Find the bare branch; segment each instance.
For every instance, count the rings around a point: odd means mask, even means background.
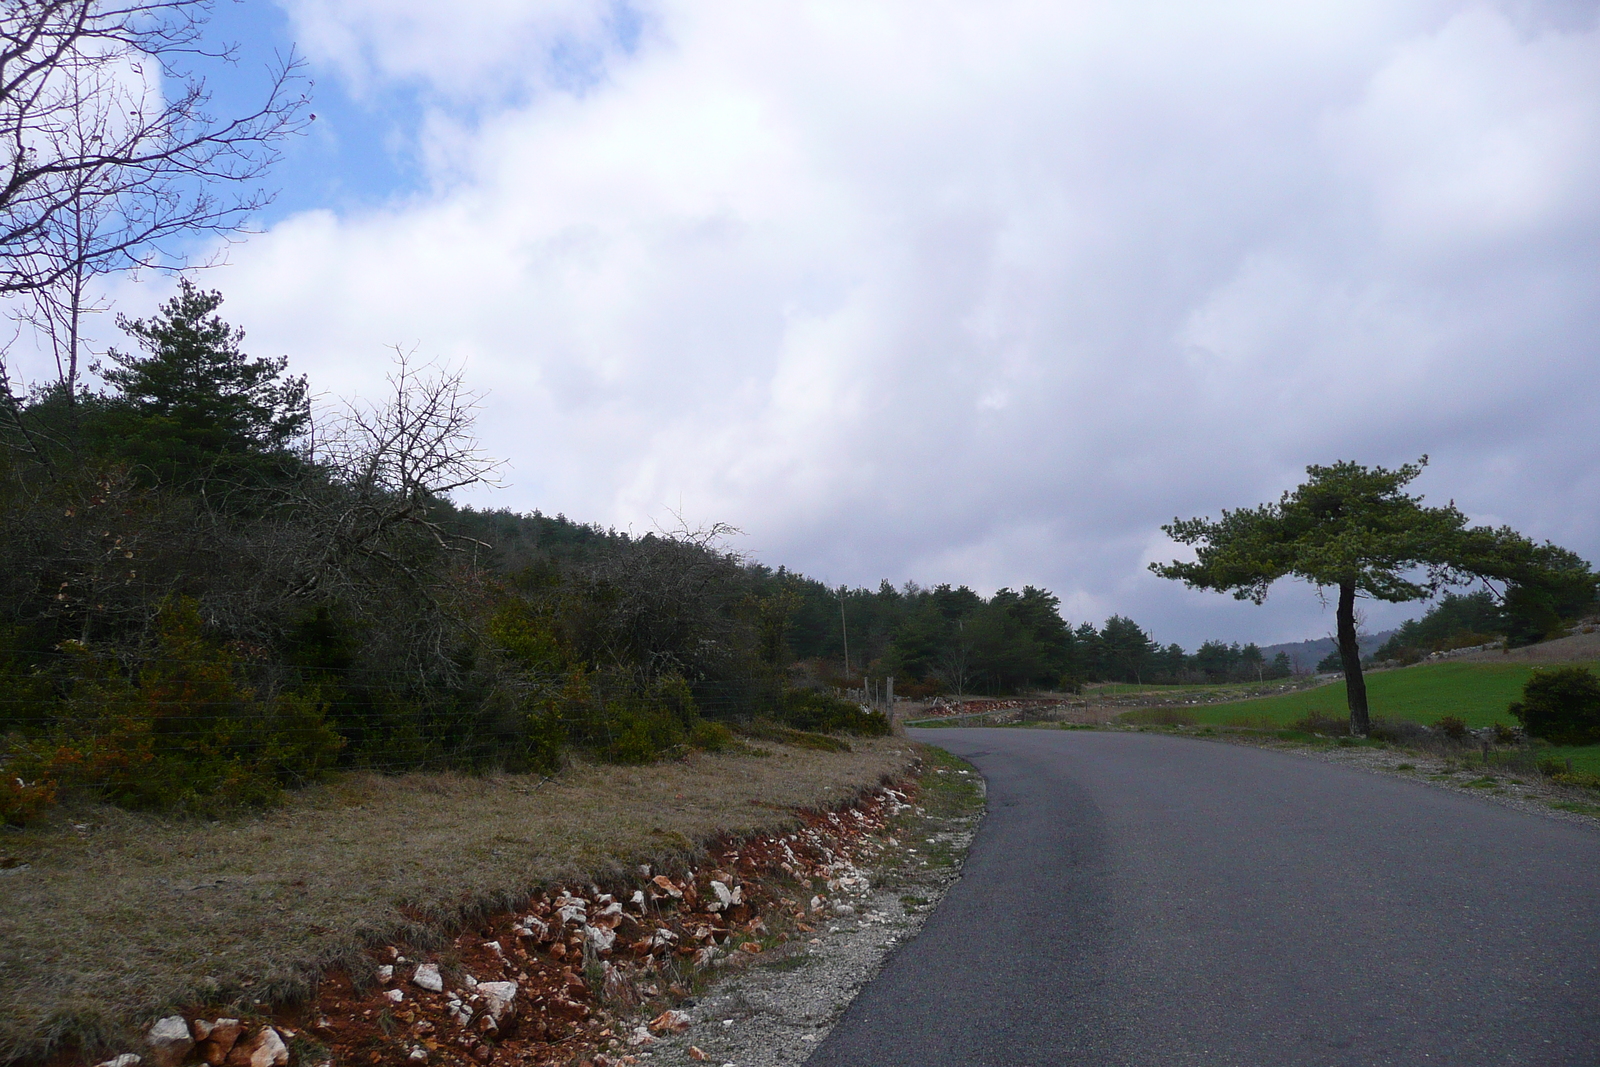
[[[303,128],[306,96],[299,90],[299,60],[291,54],[270,71],[265,103],[243,117],[217,121],[206,112],[211,97],[205,80],[179,64],[195,58],[230,59],[229,49],[207,50],[201,39],[211,0],[15,0],[0,8],[0,294],[40,290],[71,276],[147,266],[178,270],[187,265],[174,240],[193,233],[233,234],[272,199],[257,183],[276,160],[281,139]],[[176,86],[170,96],[162,96],[163,81]]]

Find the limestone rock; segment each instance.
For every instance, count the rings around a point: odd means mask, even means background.
[[[666,1010],[649,1022],[649,1029],[658,1033],[662,1032],[681,1033],[688,1029],[692,1021],[688,1013],[677,1010]]]
[[[264,1027],[255,1034],[236,1043],[225,1062],[227,1067],[288,1067],[289,1052],[277,1031],[271,1027]]]
[[[208,1022],[197,1019],[194,1024],[194,1034],[199,1042],[199,1056],[205,1063],[217,1067],[225,1063],[235,1044],[246,1028],[240,1020],[232,1018],[219,1018]]]
[[[150,1049],[149,1058],[154,1067],[177,1067],[195,1045],[187,1020],[181,1014],[160,1019],[151,1026],[146,1036],[146,1042]]]
[[[433,992],[442,992],[444,988],[443,980],[437,964],[433,963],[423,963],[416,967],[411,980],[413,984],[422,989]]]
[[[124,1053],[101,1063],[95,1067],[139,1067],[143,1060],[139,1055],[131,1053]]]
[[[478,983],[477,991],[484,999],[485,1004],[484,1013],[502,1031],[515,1016],[517,1008],[516,1001],[519,989],[516,983],[508,981]]]

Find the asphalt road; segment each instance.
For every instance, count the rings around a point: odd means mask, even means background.
[[[914,940],[895,953],[808,1062],[815,1067],[1127,1065],[1131,1067],[1340,1065],[1600,1065],[1600,832],[1398,779],[1270,751],[1149,734],[997,729],[944,729],[912,733],[972,761],[987,779],[989,811],[958,882]]]

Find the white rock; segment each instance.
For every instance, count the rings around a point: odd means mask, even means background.
[[[392,1003],[398,1004],[403,1002],[405,998],[405,994],[403,990],[397,988],[384,991],[383,996]]]
[[[219,1064],[224,1062],[246,1027],[240,1020],[233,1018],[218,1018],[210,1021],[198,1020],[193,1023],[195,1036],[201,1043],[199,1049],[200,1059],[209,1064]]]
[[[382,965],[376,968],[376,976],[380,982],[386,984],[393,980],[394,968],[392,965]]]
[[[142,1058],[136,1054],[130,1053],[125,1053],[96,1065],[96,1067],[137,1067],[142,1063]]]
[[[425,1048],[419,1046],[412,1049],[407,1058],[408,1062],[414,1064],[423,1064],[427,1062],[429,1058],[429,1054]]]
[[[603,927],[591,926],[585,929],[585,936],[589,943],[598,951],[608,950],[612,948],[616,938],[614,931]]]
[[[630,899],[629,903],[634,906],[642,910],[645,904],[645,896],[642,890],[636,890]]]
[[[678,1010],[666,1010],[659,1015],[648,1024],[651,1030],[658,1032],[682,1033],[692,1025],[692,1018],[688,1013]]]
[[[253,1041],[249,1061],[250,1067],[286,1067],[289,1061],[289,1051],[278,1034],[272,1027],[264,1027]]]
[[[651,1035],[644,1023],[636,1026],[626,1040],[627,1046],[636,1048],[649,1046],[657,1040]]]
[[[188,1021],[182,1015],[174,1015],[157,1020],[146,1033],[146,1041],[150,1048],[150,1060],[157,1067],[176,1067],[187,1055],[195,1044]]]
[[[519,991],[516,983],[509,981],[480,983],[477,987],[477,991],[485,1000],[485,1010],[489,1017],[498,1025],[515,1012],[515,1002]]]
[[[424,963],[418,965],[411,979],[412,983],[418,987],[431,992],[442,992],[444,987],[442,978],[437,964],[431,963]]]

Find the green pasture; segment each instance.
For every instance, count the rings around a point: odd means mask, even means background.
[[[1512,726],[1516,722],[1507,712],[1508,705],[1519,698],[1524,684],[1536,668],[1528,664],[1439,663],[1368,673],[1366,677],[1370,712],[1373,716],[1431,724],[1445,716],[1457,716],[1473,729],[1499,722]],[[1244,726],[1263,728],[1281,727],[1317,712],[1324,716],[1344,718],[1348,713],[1345,686],[1341,681],[1311,689],[1262,698],[1187,708],[1197,724]],[[1572,759],[1574,769],[1600,774],[1600,746],[1551,748],[1551,756]]]

